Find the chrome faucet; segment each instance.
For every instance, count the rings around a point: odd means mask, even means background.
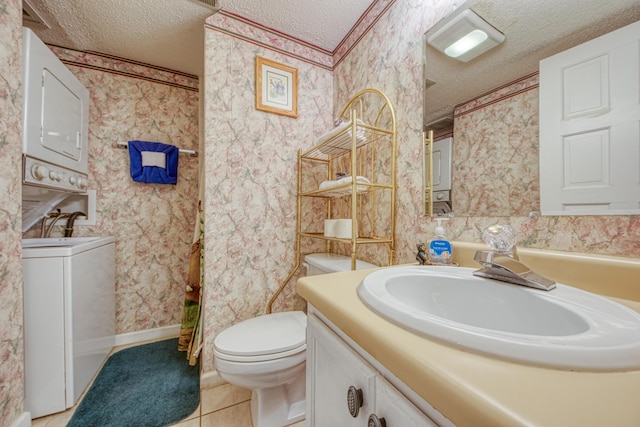
[[[549,279],[539,275],[531,270],[519,261],[515,248],[515,234],[512,228],[507,225],[495,225],[488,227],[483,234],[483,239],[492,249],[492,251],[477,251],[474,257],[475,261],[481,264],[483,268],[473,272],[474,275],[548,291],[554,289],[556,285],[555,281]]]
[[[477,251],[473,259],[485,267],[472,273],[477,276],[493,279],[543,290],[548,291],[554,289],[556,285],[555,281],[549,279],[539,275],[531,270],[519,261],[508,256],[502,255],[497,255],[490,251]]]

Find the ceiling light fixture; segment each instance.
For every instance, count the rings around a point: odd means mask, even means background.
[[[481,54],[500,44],[505,40],[505,36],[470,9],[466,9],[457,15],[433,34],[427,38],[427,42],[433,47],[451,57],[462,62],[467,62]]]

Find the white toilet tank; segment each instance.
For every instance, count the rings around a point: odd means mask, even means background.
[[[330,253],[316,253],[306,255],[304,265],[307,271],[307,276],[331,273],[351,270],[351,258],[347,256]],[[361,260],[356,260],[356,269],[359,270],[373,268],[379,267]]]

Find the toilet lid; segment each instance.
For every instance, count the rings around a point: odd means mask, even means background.
[[[241,356],[254,356],[281,353],[306,345],[306,315],[300,311],[291,311],[265,315],[243,321],[226,329],[216,336],[214,343],[215,350],[226,355]]]

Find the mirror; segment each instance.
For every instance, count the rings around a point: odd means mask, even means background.
[[[538,116],[537,73],[540,60],[639,20],[640,16],[640,2],[636,0],[617,0],[613,2],[594,0],[469,0],[449,16],[435,25],[424,35],[424,130],[434,130],[434,141],[439,141],[453,136],[452,152],[450,208],[455,216],[523,216],[539,211],[538,155]],[[502,44],[466,63],[448,57],[426,43],[427,38],[445,24],[452,17],[469,7],[507,37]],[[446,210],[434,206],[434,212],[442,212]]]

